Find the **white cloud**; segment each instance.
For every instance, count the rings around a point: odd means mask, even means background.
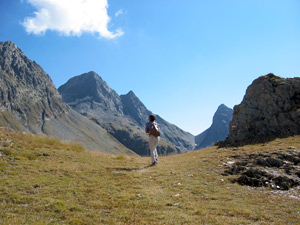
[[[25,18],[23,22],[23,25],[28,33],[32,33],[37,35],[43,34],[48,30],[58,31],[61,34],[69,36],[69,35],[80,36],[83,32],[98,33],[99,36],[111,39],[115,38],[124,34],[122,30],[118,29],[115,33],[108,30],[108,25],[110,21],[110,18],[107,13],[108,4],[106,0],[27,0],[27,2],[34,6],[38,10],[34,12],[34,16]]]
[[[115,13],[115,17],[117,17],[121,15],[123,15],[127,13],[128,12],[123,9],[121,9],[119,10]]]

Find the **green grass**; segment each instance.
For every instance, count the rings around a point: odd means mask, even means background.
[[[223,164],[230,155],[277,151],[281,149],[286,149],[291,145],[300,150],[300,136],[286,139],[278,139],[266,145],[257,145],[241,147],[237,149],[220,149],[212,148],[180,155],[160,157],[158,166],[149,167],[150,158],[112,155],[86,151],[79,145],[71,143],[65,143],[56,139],[28,134],[8,132],[0,130],[0,197],[0,224],[299,224],[300,212],[300,200],[290,196],[300,196],[300,190],[296,189],[286,192],[273,192],[269,189],[257,188],[250,188],[231,183],[229,178],[221,175],[224,169]]]

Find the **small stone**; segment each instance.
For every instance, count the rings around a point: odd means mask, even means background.
[[[140,198],[143,197],[143,196],[144,195],[140,194],[135,195]]]
[[[180,183],[178,183],[178,186],[182,186],[182,184]]]
[[[295,150],[296,148],[292,146],[289,146],[288,149],[290,149]]]
[[[203,159],[202,162],[207,162],[208,160],[207,159]]]
[[[116,174],[120,174],[122,172],[116,171],[112,171],[112,173]]]
[[[174,203],[173,206],[179,206],[179,203]]]
[[[101,209],[101,212],[108,213],[111,211],[107,209],[103,209],[102,211]]]
[[[32,187],[36,188],[40,188],[40,185],[38,184],[36,184]]]
[[[189,174],[188,177],[193,177],[194,175],[193,174]]]
[[[224,182],[224,179],[221,179],[222,182]]]
[[[181,195],[179,194],[177,194],[172,196],[176,197],[179,197]]]

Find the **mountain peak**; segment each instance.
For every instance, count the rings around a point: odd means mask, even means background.
[[[124,98],[129,98],[135,101],[140,102],[141,102],[139,99],[131,89],[126,95],[122,95],[119,97]]]
[[[199,149],[204,148],[212,145],[218,141],[223,141],[228,136],[229,130],[229,124],[232,119],[233,114],[233,110],[229,108],[225,105],[221,104],[218,108],[213,117],[213,122],[210,128],[209,128],[202,133],[196,136],[195,141],[196,139],[197,149]]]
[[[5,95],[9,95],[11,99],[14,98],[18,101],[22,98],[27,101],[29,101],[30,96],[34,102],[39,101],[38,97],[24,95],[26,89],[33,89],[36,96],[39,96],[44,99],[50,97],[60,99],[60,96],[55,87],[51,79],[47,73],[36,63],[28,58],[14,43],[10,41],[0,42],[0,71],[2,74],[1,80],[4,82],[0,85],[3,89]],[[13,93],[8,93],[12,88],[16,91]],[[22,86],[16,88],[17,84]],[[4,87],[9,89],[5,91]]]
[[[214,115],[213,119],[213,123],[219,123],[225,121],[227,121],[229,125],[229,122],[230,122],[232,118],[233,110],[225,105],[226,104],[221,104],[218,108],[215,114]],[[230,119],[228,122],[228,118],[230,118]]]
[[[58,88],[58,89],[62,96],[64,101],[68,103],[84,102],[89,103],[93,102],[98,104],[98,103],[112,111],[116,111],[121,112],[122,104],[119,95],[107,85],[105,81],[94,71],[90,71],[90,72],[82,74],[78,76],[72,78],[66,83]]]
[[[219,106],[217,110],[218,111],[220,111],[229,109],[231,109],[224,104],[223,104],[219,105]]]
[[[0,41],[0,45],[2,45],[6,47],[17,48],[19,47],[15,46],[17,45],[12,42],[13,41],[7,40],[9,41],[1,42]]]
[[[135,96],[136,97],[135,93],[131,90],[126,94],[130,96]]]
[[[92,79],[99,80],[103,81],[101,77],[97,73],[93,71],[90,71],[81,75],[78,76],[85,79]]]

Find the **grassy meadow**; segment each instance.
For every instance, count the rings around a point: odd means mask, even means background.
[[[222,176],[228,157],[236,155],[278,151],[293,146],[299,151],[300,147],[300,136],[291,137],[286,139],[278,139],[269,143],[235,148],[219,149],[213,147],[202,150],[179,155],[160,157],[158,166],[150,167],[150,158],[145,157],[103,154],[84,150],[79,144],[63,142],[53,138],[16,132],[0,129],[0,224],[140,224],[281,224],[300,224],[300,188],[295,188],[288,191],[275,191],[268,188],[252,188],[229,182],[231,177]]]

